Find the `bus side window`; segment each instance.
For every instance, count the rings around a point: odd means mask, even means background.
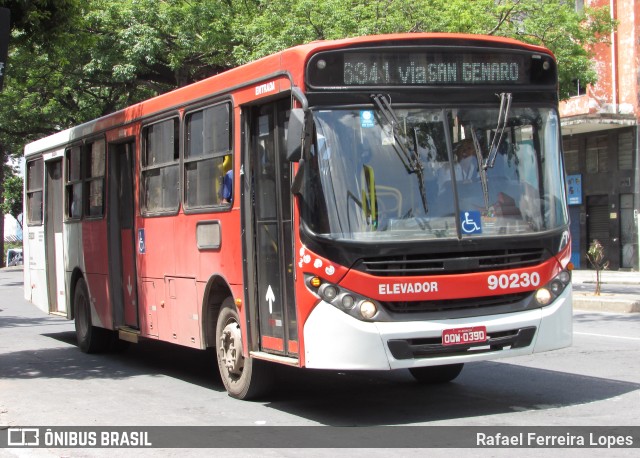
[[[104,212],[104,185],[105,163],[105,144],[104,140],[98,140],[87,146],[85,155],[86,159],[84,205],[86,217],[101,217]]]
[[[80,219],[82,212],[82,187],[81,164],[81,148],[77,146],[71,148],[66,151],[66,217],[69,219]]]
[[[26,186],[27,204],[27,221],[29,225],[41,225],[43,221],[43,159],[41,158],[27,163],[27,182]]]
[[[187,209],[226,205],[231,202],[233,195],[233,178],[231,146],[231,131],[230,104],[226,102],[186,114],[186,145],[184,155],[185,206]]]
[[[143,201],[141,206],[144,212],[149,213],[174,212],[179,208],[179,160],[178,121],[176,117],[144,127],[143,134],[142,175]]]

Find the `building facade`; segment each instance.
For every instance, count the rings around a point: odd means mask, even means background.
[[[593,7],[608,6],[619,25],[608,41],[595,46],[594,56],[598,78],[597,84],[583,88],[576,80],[576,95],[561,104],[562,128],[573,247],[573,262],[579,268],[592,268],[585,254],[594,238],[602,243],[611,270],[638,270],[640,261],[639,239],[640,209],[639,138],[638,123],[640,116],[640,38],[639,30],[640,4],[637,0],[586,0],[577,3],[577,8],[583,5]]]

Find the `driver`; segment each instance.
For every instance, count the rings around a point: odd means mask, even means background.
[[[472,139],[464,139],[457,143],[454,151],[457,159],[457,163],[455,167],[456,180],[466,182],[476,181],[479,177],[478,167],[478,163],[474,144]]]

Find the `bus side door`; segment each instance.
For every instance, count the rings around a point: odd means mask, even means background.
[[[245,241],[245,252],[248,266],[245,276],[247,280],[247,295],[252,304],[258,304],[250,310],[258,314],[259,337],[254,327],[251,332],[254,342],[259,338],[261,351],[296,357],[298,352],[297,319],[295,305],[293,272],[292,203],[290,188],[290,164],[286,159],[285,129],[290,107],[290,98],[244,110],[244,115],[248,122],[246,129],[249,137],[245,141],[247,153],[243,159],[244,177],[244,193],[243,200],[246,232]],[[255,316],[250,316],[251,324],[256,322]]]
[[[137,277],[135,260],[136,246],[136,238],[134,234],[134,186],[133,178],[135,174],[135,142],[109,143],[109,182],[108,241],[110,256],[109,269],[112,304],[114,308],[114,321],[116,328],[126,326],[137,329],[138,323]]]
[[[63,241],[63,200],[62,159],[57,159],[46,162],[46,209],[44,218],[47,273],[47,283],[49,302],[49,313],[66,313],[65,292],[64,246]]]

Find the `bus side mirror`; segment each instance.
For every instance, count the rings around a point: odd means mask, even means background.
[[[310,143],[312,127],[312,120],[310,112],[301,108],[295,108],[290,111],[287,136],[287,159],[291,162],[299,162],[301,158],[306,156],[310,148]]]

